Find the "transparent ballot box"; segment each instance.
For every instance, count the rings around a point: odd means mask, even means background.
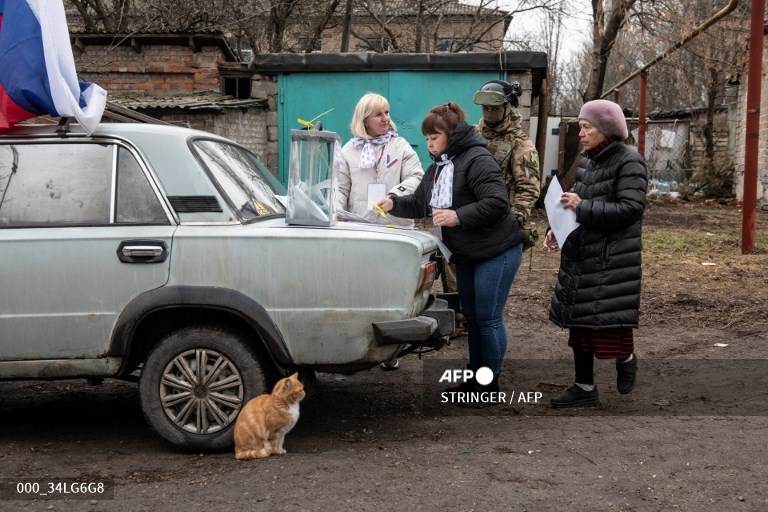
[[[334,170],[337,168],[341,150],[341,138],[335,132],[309,129],[311,130],[291,130],[291,140],[287,200],[286,223],[296,225],[331,226],[336,220],[334,193]]]

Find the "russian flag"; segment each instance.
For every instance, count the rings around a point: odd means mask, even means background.
[[[73,117],[90,133],[95,129],[101,119],[106,104],[107,92],[93,83],[78,82],[64,9],[63,0],[0,0],[0,130],[8,128],[21,121],[45,114],[55,117]]]

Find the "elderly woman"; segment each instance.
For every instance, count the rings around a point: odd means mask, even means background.
[[[579,114],[580,139],[585,155],[577,171],[575,184],[571,191],[563,193],[560,200],[564,207],[575,212],[579,227],[570,234],[561,249],[561,258],[558,280],[551,302],[549,318],[557,325],[570,328],[568,343],[574,354],[575,382],[564,394],[551,400],[553,408],[592,406],[599,404],[598,392],[593,379],[593,359],[616,359],[618,392],[628,394],[635,387],[638,359],[634,351],[633,329],[638,326],[641,282],[642,221],[646,203],[647,172],[643,157],[622,142],[628,135],[625,117],[618,104],[605,100],[594,100],[584,104]],[[549,251],[559,248],[551,230],[545,238],[544,246]]]

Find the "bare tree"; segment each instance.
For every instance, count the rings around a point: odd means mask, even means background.
[[[602,95],[609,56],[620,31],[627,22],[632,8],[637,0],[592,0],[593,18],[592,36],[593,42],[591,65],[589,79],[583,98],[584,102],[599,98]]]
[[[319,41],[321,41],[323,32],[328,26],[341,0],[332,0],[327,6],[319,22],[314,25],[314,31],[311,38],[308,39],[305,48],[305,52],[311,52]]]
[[[198,30],[219,30],[230,38],[235,48],[249,47],[255,53],[304,52],[316,49],[320,40],[327,38],[331,30],[340,35],[342,51],[356,50],[362,44],[370,44],[369,50],[400,52],[463,51],[494,51],[502,48],[504,40],[503,31],[509,21],[509,13],[500,9],[493,0],[474,0],[474,6],[454,0],[347,0],[343,3],[339,0],[66,0],[81,19],[78,25],[85,31],[127,34],[142,32],[186,32]],[[540,2],[536,0],[520,0],[520,12],[535,8]],[[544,5],[565,0],[545,0]]]
[[[351,26],[352,12],[353,0],[346,0],[345,4],[345,8],[342,27],[341,52],[348,52],[349,46],[349,42]]]
[[[748,9],[739,9],[669,55],[649,70],[648,104],[657,109],[677,109],[711,104],[722,103],[729,80],[740,73],[746,65],[746,50],[748,31]],[[606,77],[611,84],[619,82],[638,68],[686,37],[692,29],[713,15],[716,9],[710,0],[694,0],[683,6],[673,1],[656,1],[653,11],[639,11],[616,42]],[[628,106],[636,106],[638,80],[624,85],[621,91],[622,103]]]
[[[131,0],[69,0],[81,16],[85,30],[93,32],[98,31],[102,31],[116,33],[120,32],[124,29],[127,22],[127,16],[131,8]]]
[[[473,6],[454,0],[417,0],[410,2],[399,0],[363,0],[355,4],[350,15],[353,22],[345,22],[345,26],[352,26],[348,33],[359,41],[370,42],[369,50],[399,52],[414,52],[447,51],[453,52],[472,51],[479,45],[488,51],[503,47],[503,32],[510,16],[496,5],[494,0],[477,0]],[[343,41],[347,33],[346,28],[343,33]]]

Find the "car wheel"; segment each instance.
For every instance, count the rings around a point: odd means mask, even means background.
[[[267,391],[274,374],[248,346],[244,335],[211,326],[193,326],[175,331],[164,337],[149,354],[141,372],[139,387],[142,410],[147,421],[161,437],[179,449],[200,452],[212,452],[232,449],[234,424],[241,409],[249,399]]]

